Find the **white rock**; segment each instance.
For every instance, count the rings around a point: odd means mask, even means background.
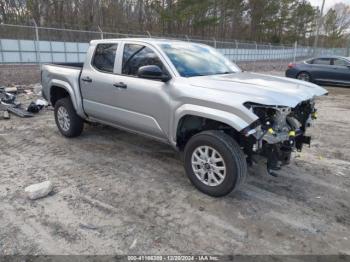
[[[6,87],[5,90],[5,92],[12,93],[17,93],[17,87]]]
[[[35,103],[36,105],[40,105],[46,107],[44,106],[48,106],[48,102],[45,100],[41,99],[37,99]]]
[[[42,85],[39,83],[38,83],[34,85],[33,88],[33,92],[38,95],[41,91],[42,89]]]
[[[52,183],[50,181],[46,181],[41,183],[31,185],[25,188],[25,192],[27,193],[28,198],[33,200],[47,196],[51,191],[52,191],[53,187]]]
[[[134,240],[130,246],[129,249],[133,249],[136,245],[137,243],[137,239],[134,239]]]

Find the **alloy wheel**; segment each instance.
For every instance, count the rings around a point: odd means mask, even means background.
[[[193,171],[197,178],[199,180],[203,183],[208,186],[217,186],[221,184],[224,180],[226,175],[226,166],[225,162],[223,158],[218,151],[213,148],[209,146],[199,146],[193,151],[191,159],[192,167]]]
[[[62,130],[66,132],[70,129],[70,118],[67,109],[64,107],[62,106],[58,108],[57,115],[57,119]]]

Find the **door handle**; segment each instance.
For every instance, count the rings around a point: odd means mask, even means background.
[[[86,82],[90,82],[91,84],[92,80],[91,78],[87,76],[86,78],[81,78],[82,81]]]
[[[114,87],[126,89],[127,87],[127,85],[125,83],[121,82],[113,84]]]

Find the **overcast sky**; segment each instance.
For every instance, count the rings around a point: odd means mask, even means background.
[[[325,11],[326,11],[336,3],[342,2],[346,4],[350,5],[350,0],[325,0]],[[321,9],[322,1],[323,0],[308,0],[310,1],[312,5],[317,6],[319,6]]]

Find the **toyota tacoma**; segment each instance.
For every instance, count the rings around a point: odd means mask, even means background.
[[[84,63],[47,64],[42,66],[42,76],[43,95],[54,107],[55,120],[60,133],[67,137],[76,137],[82,133],[84,123],[97,122],[143,135],[168,144],[182,153],[186,173],[193,185],[201,191],[212,196],[223,196],[238,188],[244,181],[247,174],[247,166],[253,163],[256,155],[266,157],[267,169],[270,174],[289,163],[292,151],[301,150],[304,144],[310,144],[310,137],[305,134],[306,130],[316,116],[315,97],[327,94],[326,90],[314,84],[298,80],[241,71],[239,67],[226,58],[215,49],[201,44],[171,40],[155,39],[107,39],[91,41]]]

